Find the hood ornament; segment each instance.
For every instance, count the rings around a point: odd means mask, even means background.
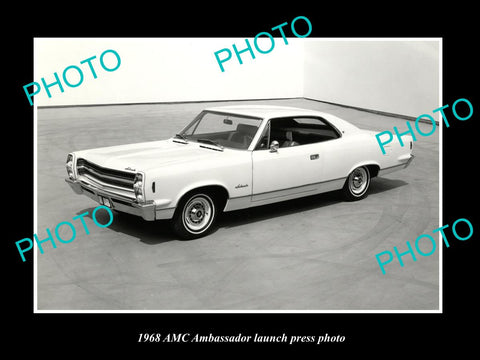
[[[125,170],[134,171],[136,171],[134,168],[128,167],[126,168],[125,169]]]

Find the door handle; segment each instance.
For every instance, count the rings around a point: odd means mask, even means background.
[[[315,160],[319,159],[319,154],[314,154],[310,155],[310,160]]]

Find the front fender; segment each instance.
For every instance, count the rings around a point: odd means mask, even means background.
[[[204,180],[200,181],[189,183],[185,186],[181,188],[174,198],[170,205],[176,207],[183,196],[188,193],[196,189],[213,186],[216,187],[220,187],[224,189],[227,194],[227,200],[230,196],[230,194],[226,185],[226,184],[222,183],[217,180]]]

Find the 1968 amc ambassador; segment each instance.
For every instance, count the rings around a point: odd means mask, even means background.
[[[203,111],[172,139],[79,151],[68,154],[66,166],[68,175],[66,181],[77,194],[84,194],[96,201],[115,210],[140,216],[147,220],[172,219],[173,228],[179,237],[189,239],[205,236],[211,230],[219,212],[236,210],[341,189],[346,200],[359,200],[367,195],[371,178],[407,167],[412,159],[412,139],[405,135],[402,140],[411,146],[402,147],[397,143],[390,143],[383,155],[373,132],[360,129],[344,120],[330,114],[311,110],[287,107],[257,105],[212,107]]]

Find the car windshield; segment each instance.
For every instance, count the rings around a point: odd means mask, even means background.
[[[188,141],[194,141],[214,146],[239,149],[248,149],[261,123],[262,119],[258,118],[244,116],[218,112],[208,111],[203,111],[181,132],[176,137]]]

